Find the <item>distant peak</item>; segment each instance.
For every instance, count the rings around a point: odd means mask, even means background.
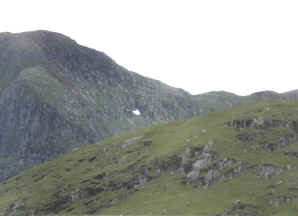
[[[76,41],[75,41],[69,37],[60,33],[48,31],[46,30],[35,30],[37,31],[33,31],[17,33],[4,32],[0,33],[0,37],[2,38],[11,39],[9,38],[25,39],[29,39],[35,42],[41,43],[45,42],[56,41],[67,41],[72,43],[76,43]]]
[[[273,91],[272,91],[266,90],[268,91],[262,91],[253,93],[252,95],[257,95],[255,96],[260,95],[265,95],[269,96],[272,95],[279,95],[277,92]]]
[[[67,36],[60,33],[48,31],[46,30],[36,30],[38,31],[33,31],[29,32],[19,33],[19,35],[24,35],[22,36],[28,37],[34,40],[44,41],[51,40],[65,40],[75,42],[74,40]]]
[[[0,32],[0,38],[8,38],[12,36],[13,35],[15,34],[8,32]]]
[[[8,32],[0,32],[1,37],[3,35],[9,35],[13,33]]]
[[[289,94],[293,93],[298,94],[298,89],[293,90],[282,93],[285,94]]]
[[[30,35],[50,35],[58,37],[70,38],[60,33],[46,30],[37,30],[35,31],[31,31],[19,33],[15,33],[17,34]]]

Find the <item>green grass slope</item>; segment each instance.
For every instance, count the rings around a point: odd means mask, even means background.
[[[108,215],[211,215],[225,216],[230,215],[253,216],[293,216],[298,214],[298,101],[268,101],[245,105],[235,108],[208,114],[204,116],[161,125],[157,125],[131,133],[124,134],[106,139],[99,143],[76,150],[53,161],[41,164],[14,177],[0,184],[0,215],[44,215],[48,214],[71,215],[95,214]]]

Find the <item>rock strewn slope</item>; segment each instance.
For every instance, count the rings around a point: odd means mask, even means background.
[[[26,171],[12,178],[0,185],[0,213],[11,216],[19,214],[30,215],[50,214],[73,215],[91,214],[118,215],[122,214],[137,215],[149,214],[186,215],[230,216],[234,215],[257,216],[270,215],[274,216],[285,215],[298,215],[298,197],[297,182],[298,120],[297,101],[277,101],[275,102],[260,102],[218,112],[208,114],[204,116],[155,126],[119,136],[106,139],[100,143],[88,146],[55,160]]]

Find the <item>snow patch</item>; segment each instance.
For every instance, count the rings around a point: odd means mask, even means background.
[[[141,115],[141,112],[137,109],[136,109],[132,111],[134,115],[138,115],[137,116]]]

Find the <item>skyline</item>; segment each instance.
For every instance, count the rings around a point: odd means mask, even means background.
[[[104,52],[118,63],[130,70],[148,77],[159,80],[169,85],[184,89],[193,94],[224,90],[240,95],[245,95],[264,90],[271,90],[279,93],[297,89],[296,78],[295,74],[298,70],[298,31],[295,27],[298,23],[298,4],[294,1],[253,1],[247,2],[227,1],[223,2],[217,1],[161,1],[140,2],[133,0],[123,2],[114,0],[97,2],[91,0],[88,5],[77,1],[69,1],[59,2],[55,0],[50,2],[39,2],[35,0],[30,0],[25,2],[18,2],[18,7],[15,7],[17,1],[4,2],[4,10],[0,17],[4,23],[0,27],[0,32],[22,32],[42,29],[61,33],[70,37],[82,45]]]

